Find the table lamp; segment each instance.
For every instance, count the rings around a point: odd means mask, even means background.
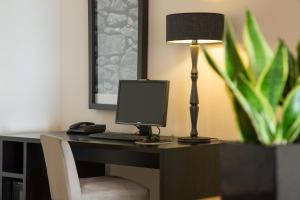
[[[191,75],[192,85],[190,97],[190,108],[191,128],[190,137],[182,137],[178,138],[178,142],[191,143],[197,143],[210,142],[210,138],[198,136],[197,125],[198,115],[199,109],[198,104],[199,104],[197,87],[198,71],[197,67],[199,48],[200,50],[200,44],[204,44],[221,43],[223,38],[224,24],[224,15],[216,13],[179,13],[175,14],[167,15],[166,20],[166,41],[169,43],[183,43],[190,44],[190,50],[192,62],[192,66]]]

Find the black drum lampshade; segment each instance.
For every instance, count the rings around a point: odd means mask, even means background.
[[[179,13],[175,14],[167,15],[166,20],[166,41],[172,43],[186,43],[190,44],[195,41],[200,44],[203,43],[218,43],[222,42],[224,26],[224,15],[217,13]]]

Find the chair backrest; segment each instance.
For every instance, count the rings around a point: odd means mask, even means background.
[[[81,192],[79,179],[74,159],[71,149],[68,142],[61,139],[62,138],[45,135],[41,135],[40,139],[41,139],[42,146],[46,163],[49,183],[52,200],[81,200]]]

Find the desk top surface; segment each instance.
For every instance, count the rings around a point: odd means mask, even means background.
[[[216,145],[220,142],[216,142],[194,145],[186,144],[182,144],[178,143],[176,138],[174,138],[174,142],[167,144],[155,145],[151,146],[145,145],[139,145],[132,142],[126,142],[114,140],[98,139],[90,138],[85,135],[69,135],[64,132],[23,132],[19,133],[1,134],[0,139],[10,141],[24,142],[31,143],[40,143],[40,135],[44,134],[49,135],[60,137],[68,141],[73,145],[81,145],[93,147],[97,148],[101,147],[102,148],[106,148],[124,150],[130,150],[142,152],[156,153],[161,152],[167,150],[175,149],[179,150],[180,149],[195,148],[204,147],[210,145]]]

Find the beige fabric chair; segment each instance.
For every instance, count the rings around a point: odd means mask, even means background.
[[[122,178],[105,176],[101,177],[85,178],[79,179],[73,155],[70,147],[67,141],[65,141],[57,137],[43,135],[40,137],[44,153],[47,168],[47,172],[49,181],[52,200],[149,200],[149,191],[144,187],[132,181]]]

